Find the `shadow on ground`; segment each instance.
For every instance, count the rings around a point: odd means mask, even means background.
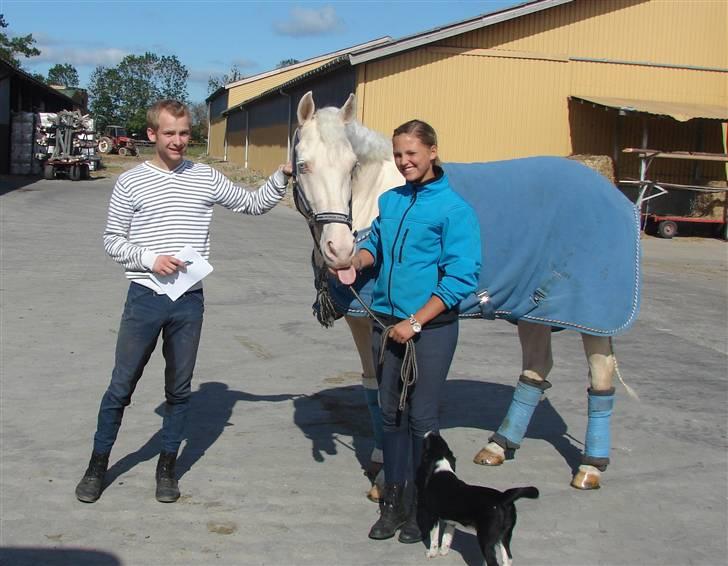
[[[0,564],[11,566],[36,566],[40,565],[47,566],[121,566],[122,562],[115,556],[109,553],[91,550],[73,549],[56,549],[25,547],[6,547],[0,549]]]
[[[363,388],[359,384],[322,390],[312,395],[297,397],[294,401],[294,422],[311,442],[312,458],[317,462],[323,462],[326,456],[336,455],[339,447],[353,451],[362,467],[366,467],[373,444],[369,413],[365,401]],[[483,446],[493,431],[497,430],[507,411],[514,391],[514,387],[476,381],[455,379],[446,381],[444,398],[441,407],[440,421],[441,431],[462,427],[483,429]],[[573,444],[564,421],[548,400],[544,399],[539,405],[530,424],[526,437],[550,442],[574,471],[578,467],[581,456],[581,447]]]
[[[222,434],[225,428],[231,425],[229,421],[236,403],[240,401],[245,402],[279,402],[289,400],[297,396],[292,394],[266,395],[256,395],[241,391],[230,389],[227,384],[219,382],[204,382],[191,395],[189,412],[184,445],[178,457],[176,470],[179,479],[199,461]],[[114,463],[107,473],[105,483],[106,487],[114,482],[117,478],[143,462],[154,459],[158,456],[161,446],[161,428],[143,446]],[[155,409],[156,414],[163,415],[164,402]]]

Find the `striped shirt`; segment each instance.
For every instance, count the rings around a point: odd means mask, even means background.
[[[127,278],[159,292],[159,288],[149,275],[158,255],[174,255],[188,244],[207,260],[210,252],[210,226],[213,214],[213,205],[219,204],[237,213],[260,215],[274,207],[285,194],[287,181],[280,170],[273,175],[256,191],[248,191],[233,184],[228,178],[209,166],[185,160],[171,172],[145,162],[120,175],[114,187],[110,201],[106,226],[103,237],[105,250],[109,256],[124,267]]]

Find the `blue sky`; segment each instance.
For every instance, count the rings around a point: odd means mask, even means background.
[[[384,36],[401,37],[517,4],[520,0],[407,0],[333,1],[326,2],[175,0],[116,1],[42,0],[0,0],[0,10],[9,26],[6,30],[11,36],[32,34],[41,53],[39,57],[23,60],[23,69],[45,75],[49,67],[57,63],[72,63],[78,71],[82,88],[86,86],[89,75],[97,65],[114,66],[127,54],[142,54],[147,51],[163,55],[176,55],[189,71],[188,94],[192,102],[202,101],[207,95],[208,76],[226,74],[235,63],[246,76],[272,69],[282,60],[292,58],[302,60],[338,50]]]

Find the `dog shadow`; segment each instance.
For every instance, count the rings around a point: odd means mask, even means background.
[[[234,425],[230,421],[235,404],[240,401],[247,402],[281,402],[296,398],[295,394],[258,395],[230,389],[227,384],[219,382],[204,382],[190,395],[190,404],[182,449],[178,455],[176,467],[177,477],[180,478],[194,466],[223,433],[226,428]],[[107,473],[105,484],[109,485],[119,477],[141,463],[155,458],[160,454],[162,432],[160,428],[146,443],[137,450],[126,455],[110,467]],[[165,401],[154,410],[158,415],[163,416]]]
[[[372,426],[362,386],[352,385],[321,390],[313,395],[303,395],[294,399],[294,422],[311,443],[312,458],[317,462],[323,462],[327,456],[335,456],[341,446],[353,452],[362,467],[366,468],[373,445]],[[460,379],[446,380],[440,412],[440,430],[463,427],[478,428],[488,432],[482,436],[484,446],[491,433],[497,430],[506,414],[514,392],[514,387],[498,384]],[[555,448],[573,470],[577,470],[581,457],[581,448],[572,443],[566,424],[546,397],[537,407],[527,431],[525,440],[538,439],[547,441]]]

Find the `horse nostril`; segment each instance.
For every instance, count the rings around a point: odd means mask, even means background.
[[[336,254],[336,249],[332,241],[330,239],[327,243],[327,248],[330,254],[334,256],[335,258]]]

